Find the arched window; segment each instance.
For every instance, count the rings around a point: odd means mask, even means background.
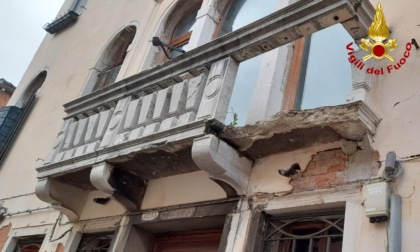
[[[153,37],[158,37],[162,42],[181,49],[188,50],[186,47],[191,37],[196,19],[197,13],[202,4],[202,0],[190,0],[186,1],[179,1],[170,8],[160,23]],[[145,63],[142,68],[144,70],[161,63],[167,60],[164,49],[163,51],[161,47],[153,47],[146,57]],[[171,58],[179,55],[180,53],[176,51],[168,49],[167,52]]]
[[[47,75],[47,71],[42,71],[42,72],[38,74],[28,86],[22,94],[18,101],[16,105],[21,108],[24,109],[28,109],[26,108],[31,107],[36,97],[36,95],[38,91],[42,86],[45,80]]]
[[[96,82],[93,88],[93,91],[100,89],[110,84],[114,83],[120,70],[126,56],[128,47],[132,42],[136,32],[136,26],[128,26],[119,33],[111,42],[107,47],[104,52],[96,66],[96,68],[98,71]]]
[[[180,49],[185,49],[185,47],[188,43],[192,33],[192,28],[196,21],[196,17],[200,6],[199,5],[195,5],[190,8],[178,23],[175,28],[170,41],[170,45]],[[181,54],[179,51],[170,50],[169,52],[170,58],[176,57],[177,56]]]
[[[0,163],[2,163],[16,136],[18,132],[34,105],[38,91],[42,86],[45,81],[47,75],[47,71],[43,71],[34,78],[21,95],[18,100],[15,106],[9,106],[0,108]]]

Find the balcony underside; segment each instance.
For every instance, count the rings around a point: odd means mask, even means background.
[[[269,119],[255,124],[236,128],[226,127],[218,136],[245,155],[253,159],[264,157],[272,154],[288,152],[308,147],[337,141],[341,139],[358,142],[362,140],[363,136],[368,132],[374,135],[375,127],[380,121],[367,106],[360,102],[350,104],[299,111],[287,111],[281,112]]]
[[[277,154],[318,145],[335,142],[342,139],[359,142],[366,133],[374,133],[375,127],[379,122],[378,118],[361,102],[350,104],[299,111],[289,111],[281,112],[270,118],[252,125],[248,125],[244,127],[225,127],[223,131],[216,133],[217,137],[230,145],[242,155],[254,160],[273,154]],[[155,179],[193,172],[201,170],[192,157],[192,147],[194,143],[194,137],[183,141],[165,141],[158,144],[153,144],[136,150],[132,149],[125,151],[120,149],[113,155],[107,154],[108,158],[103,157],[101,161],[106,162],[117,168],[135,175],[145,180]],[[92,159],[92,164],[73,170],[53,175],[59,181],[71,184],[85,190],[96,190],[89,178],[91,167],[94,163]],[[197,138],[205,135],[203,130],[203,134],[194,136]],[[78,165],[70,160],[70,164]],[[120,154],[125,152],[128,154]]]
[[[117,169],[133,174],[145,180],[155,179],[192,172],[201,170],[194,162],[191,156],[191,152],[192,140],[188,144],[176,146],[172,151],[164,150],[165,148],[156,147],[146,152],[139,152],[108,159],[105,161],[112,165]],[[93,185],[90,180],[91,167],[87,167],[70,173],[58,174],[56,179],[63,183],[67,183],[88,191],[97,190]]]

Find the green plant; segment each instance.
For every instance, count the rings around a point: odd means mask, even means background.
[[[232,122],[227,126],[229,127],[235,127],[238,123],[238,117],[237,113],[233,111],[233,108],[231,108],[231,112],[229,112],[233,114],[233,118]]]

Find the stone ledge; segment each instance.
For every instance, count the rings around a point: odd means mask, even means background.
[[[90,167],[94,164],[102,162],[113,161],[110,163],[117,164],[126,163],[132,166],[126,159],[132,156],[150,153],[157,153],[160,151],[164,151],[170,153],[176,152],[184,149],[187,147],[192,145],[193,139],[204,135],[207,126],[202,123],[204,122],[195,122],[168,131],[159,133],[143,139],[138,139],[127,143],[123,143],[77,157],[51,164],[46,165],[36,168],[38,172],[38,179],[50,176],[59,176],[80,171]]]
[[[328,143],[344,139],[351,141],[361,141],[363,137],[366,133],[374,134],[376,126],[380,121],[370,109],[362,102],[357,102],[338,106],[324,107],[314,109],[297,111],[283,111],[266,120],[257,122],[256,124],[233,128],[225,127],[223,131],[219,133],[219,137],[233,146],[246,155],[255,159],[267,156],[272,154],[291,151],[315,145]]]

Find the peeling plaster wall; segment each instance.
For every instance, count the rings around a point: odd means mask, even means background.
[[[409,57],[401,68],[385,75],[375,76],[371,81],[371,89],[369,93],[373,109],[381,119],[375,134],[372,139],[373,149],[378,151],[380,160],[385,160],[388,151],[395,151],[398,157],[405,157],[420,154],[420,135],[419,131],[420,119],[418,115],[418,109],[420,105],[420,87],[419,83],[420,73],[420,50],[416,50],[413,45]],[[394,185],[394,192],[402,196],[402,251],[413,252],[420,250],[420,243],[416,235],[420,221],[420,193],[415,189],[420,186],[419,159],[404,161],[404,172]],[[383,8],[386,20],[391,32],[390,37],[397,39],[399,46],[389,54],[395,57],[395,62],[383,60],[375,64],[377,68],[396,64],[402,57],[406,49],[406,44],[413,38],[420,42],[420,22],[418,15],[419,2],[413,0],[398,2],[387,0],[371,0],[374,7],[380,2]],[[363,232],[374,240],[373,233],[385,233],[386,229],[382,226],[379,230],[374,230],[374,225],[365,224]],[[361,243],[366,245],[366,251],[377,250],[374,244],[367,245],[367,239],[362,239]],[[384,163],[382,163],[382,168],[377,174],[382,174]],[[366,231],[371,230],[371,235]]]
[[[418,129],[420,122],[417,111],[420,101],[420,85],[418,85],[420,61],[420,50],[416,50],[413,45],[409,57],[404,65],[399,70],[394,70],[389,74],[380,75],[375,77],[371,80],[372,88],[369,94],[373,97],[372,108],[381,119],[381,123],[378,125],[373,145],[380,153],[380,157],[384,158],[387,152],[393,150],[400,156],[406,156],[419,153],[420,146]],[[390,38],[396,38],[399,46],[390,53],[395,58],[394,62],[387,60],[376,61],[375,68],[386,67],[390,65],[394,65],[402,58],[406,48],[406,43],[411,41],[412,37],[420,42],[420,31],[419,27],[420,23],[417,13],[418,2],[411,0],[402,2],[397,4],[393,1],[389,0],[380,1],[374,0],[370,2],[375,6],[380,2],[383,8],[386,20],[391,31]],[[363,71],[358,74],[363,75]]]
[[[35,211],[28,213],[16,214],[12,216],[6,216],[0,223],[2,225],[13,221],[13,229],[25,227],[30,226],[44,225],[49,224],[53,224],[55,220],[60,213],[51,209],[46,209],[44,210]],[[44,208],[48,206],[46,203],[42,202],[33,194],[28,195],[20,196],[12,198],[0,200],[4,203],[1,204],[7,209],[7,213],[15,213],[25,211],[29,209],[33,210],[39,208]]]
[[[121,215],[125,213],[125,209],[118,202],[114,200],[110,200],[107,204],[103,205],[95,203],[94,200],[96,198],[105,198],[110,196],[100,191],[91,191],[88,195],[85,205],[82,212],[80,216],[80,220],[82,220],[98,218],[117,215]]]
[[[312,147],[291,152],[274,155],[259,159],[255,163],[251,176],[248,190],[248,194],[252,195],[257,194],[282,194],[290,192],[293,188],[289,183],[290,179],[279,174],[278,170],[288,170],[293,164],[298,163],[300,166],[303,172],[314,154],[320,151],[335,148],[339,148],[339,143],[332,143]]]

